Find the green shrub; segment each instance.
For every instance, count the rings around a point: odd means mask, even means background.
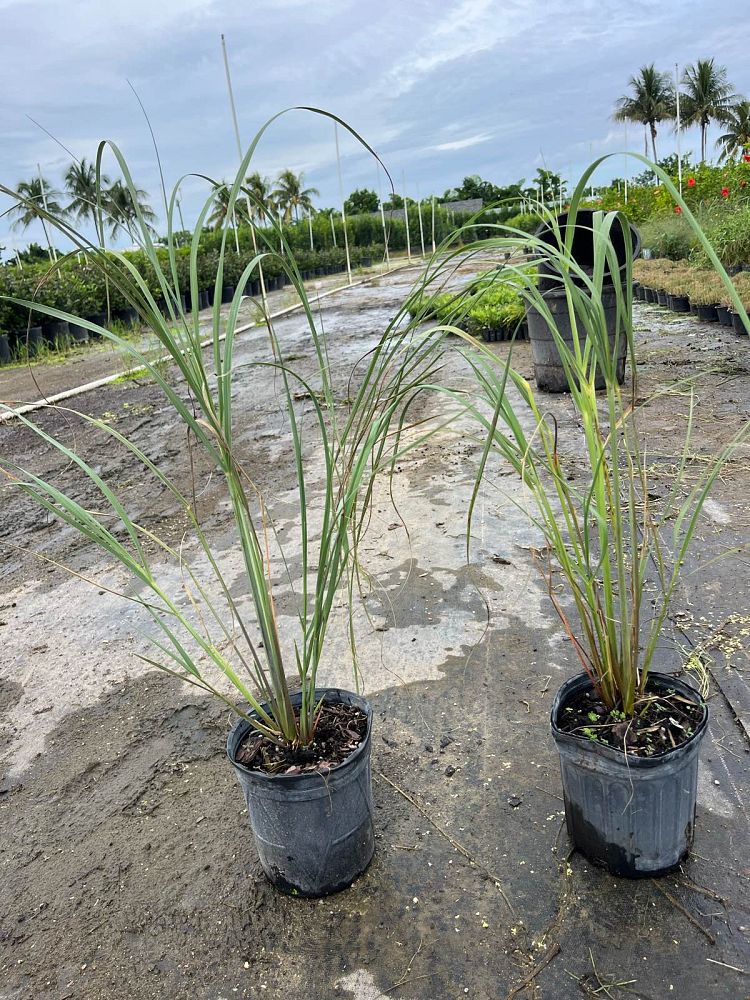
[[[508,218],[503,224],[507,227],[529,233],[533,233],[538,227],[540,223],[540,217],[533,213],[519,213]]]
[[[729,267],[750,263],[750,206],[745,203],[731,210],[716,211],[708,222],[704,223],[704,231],[724,266]],[[708,260],[705,252],[696,250],[692,258],[701,266],[708,266]]]
[[[654,257],[660,257],[672,260],[683,260],[688,258],[696,246],[696,242],[693,229],[680,215],[654,217],[640,227],[641,244],[644,249],[650,249]]]

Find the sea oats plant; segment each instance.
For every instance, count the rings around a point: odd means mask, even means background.
[[[484,446],[474,497],[492,452],[509,462],[528,489],[529,514],[544,540],[537,554],[553,602],[582,666],[606,706],[630,716],[644,693],[657,643],[705,502],[721,470],[750,429],[746,425],[703,470],[696,481],[690,463],[693,401],[691,396],[684,440],[677,445],[678,468],[668,492],[656,503],[650,483],[649,457],[643,444],[644,406],[638,395],[632,320],[632,248],[627,240],[623,262],[618,261],[612,241],[613,227],[620,225],[616,213],[595,212],[591,229],[594,267],[586,267],[572,256],[573,230],[589,177],[601,160],[587,170],[572,195],[566,229],[550,214],[546,220],[556,237],[552,245],[498,225],[494,235],[467,248],[471,254],[512,253],[509,261],[495,279],[509,282],[546,318],[566,373],[574,415],[563,437],[574,445],[563,448],[556,418],[548,413],[543,399],[513,367],[513,352],[506,361],[477,344],[462,349],[476,379],[467,407],[481,428]],[[519,261],[523,244],[552,267],[565,297],[573,333],[572,343],[561,336],[544,294]],[[674,198],[714,267],[717,281],[750,330],[740,298],[695,219],[664,172],[654,167]],[[424,284],[438,287],[457,264],[457,256],[449,251],[428,271]],[[621,280],[615,280],[616,316],[614,339],[608,329],[604,296],[611,295],[604,274],[618,274],[622,262]],[[617,384],[617,357],[623,339],[629,347],[632,377],[628,386]],[[596,375],[604,375],[606,389],[600,393],[595,390]],[[560,593],[560,582],[573,604],[573,613]],[[451,392],[457,400],[466,401],[467,395]]]
[[[328,342],[317,323],[292,251],[279,227],[268,236],[258,229],[259,252],[243,270],[225,316],[220,307],[225,261],[232,250],[230,226],[236,202],[255,204],[253,190],[243,187],[259,142],[273,118],[256,135],[227,191],[207,177],[210,193],[198,217],[192,237],[188,288],[180,284],[173,224],[181,184],[163,201],[167,224],[166,250],[157,248],[135,197],[134,231],[151,268],[146,279],[124,254],[101,249],[64,219],[49,215],[45,220],[71,242],[106,279],[111,289],[137,311],[170,363],[168,369],[110,328],[27,299],[14,303],[51,317],[75,322],[106,339],[155,381],[190,437],[219,471],[231,508],[251,611],[249,621],[202,525],[190,490],[181,489],[146,451],[107,422],[79,414],[117,446],[127,450],[170,495],[189,525],[185,545],[174,546],[134,520],[108,478],[28,415],[15,417],[65,458],[95,490],[98,503],[82,503],[8,456],[0,456],[6,485],[25,494],[124,567],[144,588],[131,597],[151,617],[153,653],[141,658],[235,706],[235,698],[222,692],[219,678],[226,678],[251,710],[236,710],[267,738],[296,749],[312,742],[320,703],[314,691],[333,608],[342,587],[353,600],[357,545],[367,519],[375,477],[397,454],[410,403],[429,382],[439,363],[442,335],[415,338],[407,325],[399,330],[400,312],[359,366],[345,407],[335,396]],[[264,262],[273,262],[287,274],[299,297],[312,341],[316,364],[313,378],[305,377],[285,355],[271,319],[265,316],[269,349],[243,364],[265,370],[278,387],[280,402],[286,414],[292,471],[296,482],[300,536],[300,569],[293,665],[284,661],[275,596],[271,550],[277,546],[285,566],[284,546],[275,535],[273,515],[237,447],[232,391],[242,291]],[[200,236],[220,193],[226,204],[213,280],[216,291],[209,332],[201,327],[198,312],[198,253]],[[323,462],[322,497],[313,517],[308,483],[311,473],[313,428],[304,424],[300,395],[312,406],[315,437]],[[126,160],[114,143],[101,143],[96,157],[98,232],[103,230],[101,187],[103,156],[107,147],[116,160],[128,191],[136,191]],[[157,558],[178,565],[184,581],[182,593],[169,592],[160,580]],[[189,541],[209,571],[207,579],[186,560]],[[301,688],[302,708],[293,710],[289,686]],[[194,307],[183,309],[186,290]]]

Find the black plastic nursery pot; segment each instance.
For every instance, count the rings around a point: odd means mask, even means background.
[[[671,297],[671,308],[674,312],[681,313],[686,313],[690,312],[690,301],[688,297],[683,295],[675,295]]]
[[[236,761],[236,755],[251,726],[241,718],[229,733],[227,752],[245,796],[250,823],[263,870],[272,884],[284,892],[305,897],[320,897],[345,889],[368,867],[374,852],[374,838],[371,760],[372,709],[367,701],[354,693],[339,689],[318,689],[315,694],[328,702],[355,706],[367,715],[367,732],[362,742],[343,763],[327,771],[292,775],[280,774],[272,775],[249,769]],[[291,695],[294,708],[301,704],[301,694]]]
[[[138,315],[136,310],[132,308],[124,308],[126,309],[117,310],[113,315],[113,317],[124,325],[129,326],[133,326],[137,321]]]
[[[106,329],[107,325],[107,315],[103,312],[91,314],[84,318],[95,325]],[[99,336],[101,335],[90,331],[89,330],[90,336]]]
[[[707,322],[718,322],[718,317],[716,305],[701,305],[699,304],[697,308],[697,314],[700,321]]]
[[[526,314],[528,337],[531,344],[536,383],[540,390],[555,393],[571,391],[553,334],[543,314],[527,303]],[[566,292],[560,288],[544,293],[544,298],[560,335],[568,347],[573,351],[573,335]],[[611,350],[615,351],[615,334],[617,311],[616,290],[611,287],[602,291],[602,299]],[[617,378],[620,385],[624,381],[627,341],[626,333],[621,330],[617,346]],[[605,387],[604,374],[598,374],[595,383],[597,390]]]
[[[221,302],[224,304],[231,302],[234,296],[235,292],[235,287],[230,285],[223,285],[222,288]]]
[[[717,314],[720,325],[727,326],[732,326],[732,321],[730,312],[728,307],[720,305],[717,306]]]
[[[666,307],[668,304],[668,296],[666,291],[662,289],[657,289],[656,296],[657,294],[657,304]]]
[[[0,333],[0,365],[7,364],[11,361],[11,353],[9,337],[6,333]]]
[[[736,312],[731,312],[731,321],[734,332],[743,335],[747,335],[748,331],[746,329],[742,318],[740,314]]]
[[[38,354],[44,343],[43,331],[41,326],[34,326],[22,331],[18,334],[17,342],[20,346],[26,348],[28,357],[33,357]]]
[[[69,323],[69,330],[71,341],[77,344],[87,343],[89,339],[89,333],[86,328],[75,323]]]
[[[560,238],[564,240],[568,237],[568,229],[572,226],[573,232],[570,254],[578,265],[589,273],[593,272],[594,258],[594,237],[593,232],[594,210],[582,209],[575,214],[575,221],[569,222],[569,213],[564,212],[557,214],[557,222],[560,232]],[[619,265],[619,272],[613,276],[608,260],[605,264],[604,283],[611,283],[615,280],[621,280],[626,264],[627,255],[626,246],[626,230],[618,217],[614,222],[610,231],[610,240]],[[532,252],[538,261],[539,287],[542,292],[560,288],[559,271],[552,257],[546,258],[537,245]],[[543,222],[537,229],[534,235],[541,241],[559,250],[559,242],[551,223]],[[633,259],[637,258],[640,252],[640,235],[636,227],[630,224],[630,239]],[[573,277],[577,284],[583,285],[583,280]]]
[[[650,287],[645,287],[645,301],[648,303],[656,303],[656,290]]]
[[[43,339],[52,347],[56,349],[64,347],[69,335],[69,324],[65,321],[54,320],[42,325]]]
[[[656,876],[674,869],[686,856],[693,841],[697,793],[698,758],[700,745],[707,728],[708,710],[696,690],[673,676],[650,672],[648,687],[650,691],[672,690],[703,707],[703,717],[690,738],[681,746],[655,757],[641,758],[559,729],[558,722],[567,704],[579,693],[592,689],[591,681],[585,673],[567,680],[556,694],[551,713],[552,732],[560,757],[567,829],[575,848],[595,864],[605,867],[613,875],[632,878]]]

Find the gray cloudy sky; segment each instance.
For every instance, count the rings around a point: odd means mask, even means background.
[[[26,118],[31,115],[79,156],[93,156],[99,138],[112,138],[124,151],[138,185],[147,189],[157,210],[158,176],[147,127],[126,79],[132,82],[152,118],[168,185],[191,170],[228,179],[237,166],[221,56],[220,33],[226,34],[243,141],[247,143],[260,125],[277,110],[301,103],[327,108],[348,121],[379,151],[400,189],[403,171],[408,195],[441,193],[471,172],[500,183],[531,177],[542,164],[569,177],[577,175],[593,156],[624,149],[624,130],[610,121],[613,104],[640,65],[654,60],[664,71],[710,55],[726,66],[737,91],[750,95],[750,0],[723,5],[694,0],[337,0],[272,0],[233,4],[223,0],[0,0],[0,180],[12,187],[34,175],[38,161],[45,176],[59,186],[67,155]],[[322,206],[338,200],[332,123],[297,111],[276,122],[263,140],[254,166],[270,176],[283,167],[304,171],[307,183],[320,189]],[[345,190],[377,184],[373,161],[348,137],[341,139]],[[202,200],[200,183],[189,180],[182,196],[187,225],[192,223]],[[0,246],[24,245],[41,233],[11,234],[6,220],[0,220]],[[661,133],[660,154],[674,150],[675,139],[666,127]],[[642,151],[642,133],[630,129],[630,148]],[[697,135],[688,134],[682,149],[699,150]],[[625,167],[621,158],[605,172],[622,175]]]

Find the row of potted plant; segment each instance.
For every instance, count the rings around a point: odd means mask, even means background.
[[[492,342],[527,338],[524,301],[509,272],[502,275],[500,270],[494,269],[478,275],[456,292],[430,292],[424,289],[410,300],[409,311],[411,318],[423,322],[434,321],[446,326],[460,327],[462,331],[487,342]],[[514,228],[514,220],[510,219],[505,225]],[[527,267],[526,271],[530,274],[535,269]]]
[[[715,322],[731,327],[739,334],[748,334],[743,318],[725,284],[715,271],[693,267],[683,262],[664,259],[637,261],[634,266],[634,296],[639,300],[662,306],[678,313],[692,313],[705,322]],[[750,272],[741,271],[731,276],[731,282],[745,310],[750,309]]]
[[[101,548],[140,584],[127,592],[153,622],[154,653],[143,658],[229,705],[239,718],[228,737],[227,754],[242,786],[261,863],[272,883],[298,895],[320,895],[345,887],[367,867],[375,848],[370,763],[373,712],[360,695],[317,685],[330,616],[343,593],[350,603],[358,592],[357,554],[369,523],[377,476],[392,470],[400,454],[433,435],[455,415],[471,417],[480,448],[468,524],[493,451],[511,465],[527,488],[544,542],[537,550],[541,573],[583,672],[563,684],[552,705],[552,731],[560,752],[567,823],[575,847],[617,875],[644,876],[670,870],[686,856],[693,837],[699,747],[709,713],[701,694],[682,680],[652,671],[653,658],[703,504],[720,470],[749,428],[736,438],[683,490],[682,468],[662,505],[648,504],[650,466],[640,446],[640,408],[620,385],[619,352],[613,348],[601,275],[612,256],[611,227],[617,216],[593,216],[590,262],[578,263],[568,242],[536,241],[535,251],[543,258],[575,322],[568,341],[535,278],[508,265],[492,283],[517,290],[548,324],[568,380],[572,417],[564,436],[526,380],[492,350],[469,338],[448,338],[441,323],[425,330],[421,313],[405,324],[406,304],[387,325],[375,350],[367,352],[342,408],[324,331],[316,324],[298,271],[289,259],[278,261],[308,306],[304,313],[313,345],[315,422],[302,428],[297,389],[311,386],[310,374],[294,367],[269,321],[270,350],[247,363],[263,371],[273,364],[289,426],[289,461],[298,489],[300,533],[287,555],[282,539],[266,530],[274,515],[234,442],[233,318],[211,326],[215,349],[209,359],[199,346],[195,313],[176,326],[165,320],[140,273],[128,271],[118,256],[93,256],[149,325],[173,363],[170,369],[148,361],[114,329],[102,334],[144,366],[225,486],[245,575],[226,577],[192,500],[143,449],[105,422],[89,418],[106,440],[128,449],[162,488],[168,489],[185,517],[186,535],[178,553],[165,540],[159,559],[173,558],[179,573],[154,562],[141,530],[98,469],[76,455],[76,468],[101,500],[84,506],[11,456],[0,456],[9,484]],[[274,567],[300,565],[295,611],[283,643],[275,600]],[[632,352],[633,320],[622,295],[632,279],[631,259],[626,251],[622,277],[613,277],[615,342],[624,337]],[[463,259],[452,241],[444,243],[433,274],[443,285]],[[442,394],[433,425],[411,411],[413,400],[426,392]],[[458,388],[444,377],[449,350],[467,365],[472,384]],[[69,460],[72,452],[28,416],[3,408]],[[148,253],[153,279],[166,291],[172,280],[155,250]],[[566,224],[573,226],[588,185],[587,172],[572,195]],[[485,249],[518,250],[518,236],[494,234]],[[229,216],[253,152],[246,154],[229,199]],[[69,321],[76,318],[44,305],[39,311]],[[314,481],[318,507],[312,516],[308,483]],[[737,311],[745,312],[734,290],[727,286]],[[319,448],[310,448],[311,426],[317,431]],[[192,260],[189,277],[196,288],[197,262]]]
[[[10,266],[0,268],[0,295],[41,303],[88,320],[98,328],[114,321],[127,329],[139,321],[138,313],[116,283],[105,280],[105,271],[84,258],[72,257],[51,271],[49,263],[21,268]],[[43,350],[61,350],[86,343],[95,332],[76,322],[68,322],[29,310],[6,299],[0,301],[0,365],[16,359],[36,356]],[[342,247],[318,251],[302,251],[295,254],[296,266],[304,281],[346,271],[346,252]],[[218,253],[214,250],[197,255],[196,276],[199,289],[197,307],[202,310],[214,304]],[[227,251],[223,257],[222,303],[231,302],[244,270],[254,255]],[[169,314],[159,283],[154,279],[147,255],[141,251],[124,255],[138,270],[165,314]],[[190,311],[190,251],[185,248],[175,252],[175,260],[182,307]],[[291,280],[279,259],[271,255],[263,264],[263,278],[267,292],[279,290]],[[350,247],[350,266],[367,268],[383,258],[383,245]],[[261,293],[260,272],[246,279],[244,294],[258,297]],[[157,249],[160,260],[166,263],[166,253]]]

